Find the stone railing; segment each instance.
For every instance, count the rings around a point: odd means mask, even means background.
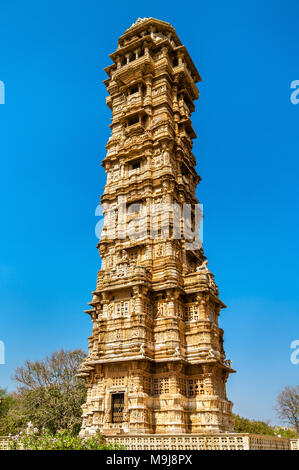
[[[107,440],[124,446],[126,450],[299,450],[299,439],[289,439],[270,436],[247,434],[238,434],[228,433],[230,434],[192,435],[147,435],[125,436],[106,436]],[[8,437],[4,436],[0,436],[0,450],[8,450]]]
[[[264,435],[260,435],[248,434],[249,442],[249,450],[291,450],[291,446],[290,439],[286,438],[281,438],[272,436]]]
[[[98,277],[97,289],[101,290],[105,289],[106,290],[112,288],[116,284],[120,284],[124,282],[124,279],[126,282],[130,282],[130,280],[137,279],[141,282],[151,282],[151,274],[149,270],[143,266],[131,265],[127,262],[118,265],[114,268],[109,271],[101,271],[99,278]]]
[[[292,450],[299,450],[299,439],[290,439],[291,449]]]
[[[219,293],[218,291],[218,287],[215,282],[213,274],[209,271],[206,272],[198,272],[190,273],[184,276],[184,286],[188,291],[193,292],[196,290],[210,290],[217,297]]]
[[[156,434],[150,435],[122,436],[106,436],[107,440],[124,446],[126,450],[296,450],[290,439],[269,436],[249,434],[239,434],[230,433],[226,434],[213,434],[205,435],[201,434],[193,435],[161,435]]]
[[[8,437],[4,436],[0,436],[0,450],[8,450],[9,446],[8,445],[9,440]]]

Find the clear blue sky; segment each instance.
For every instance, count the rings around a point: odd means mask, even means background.
[[[273,408],[276,395],[284,386],[298,384],[299,367],[290,363],[290,342],[299,337],[298,240],[299,107],[290,103],[290,82],[299,78],[298,46],[299,42],[299,6],[297,0],[205,1],[155,1],[144,8],[141,2],[103,2],[91,0],[12,1],[3,0],[1,4],[0,35],[0,79],[6,84],[6,105],[0,105],[0,149],[1,161],[0,184],[1,229],[0,236],[0,338],[6,345],[6,365],[0,365],[0,385],[15,388],[11,378],[14,368],[27,359],[41,358],[58,348],[86,348],[92,324],[84,313],[96,284],[96,272],[100,265],[94,229],[97,220],[94,213],[104,186],[105,174],[99,163],[105,157],[105,145],[109,135],[110,110],[105,105],[104,68],[111,63],[108,54],[115,50],[118,37],[139,17],[154,17],[170,22],[187,48],[203,78],[200,88],[201,94],[193,119],[198,138],[194,148],[202,181],[197,192],[205,211],[204,248],[227,309],[222,313],[221,324],[225,330],[225,348],[238,372],[228,381],[228,395],[235,403],[234,411],[249,417],[276,420]]]

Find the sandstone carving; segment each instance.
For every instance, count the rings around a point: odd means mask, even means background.
[[[196,161],[192,152],[193,140],[196,136],[190,117],[195,108],[193,103],[200,96],[196,85],[201,79],[186,49],[169,23],[150,18],[143,18],[138,20],[119,38],[117,50],[110,56],[113,62],[105,70],[108,76],[104,83],[108,92],[107,103],[112,112],[111,134],[106,147],[107,153],[102,163],[107,175],[107,180],[101,200],[104,216],[104,223],[98,248],[102,259],[102,264],[88,312],[93,323],[93,331],[89,341],[89,354],[78,374],[85,379],[88,392],[83,411],[82,436],[94,433],[99,430],[106,435],[178,435],[178,446],[182,435],[229,432],[232,428],[232,404],[226,396],[226,381],[232,369],[223,349],[223,331],[218,324],[220,310],[225,307],[218,295],[218,290],[199,241],[193,243],[196,230],[196,209],[198,202],[194,193],[200,178],[195,169]],[[189,216],[183,216],[186,205],[191,207]]]

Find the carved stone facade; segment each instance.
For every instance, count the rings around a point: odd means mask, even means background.
[[[198,203],[194,192],[200,179],[195,169],[196,161],[192,151],[194,133],[190,117],[199,94],[196,84],[200,77],[188,53],[170,24],[150,18],[139,20],[120,37],[117,50],[110,57],[114,63],[105,69],[109,77],[105,82],[109,95],[106,102],[112,111],[111,134],[107,144],[107,154],[102,163],[108,176],[101,202],[104,214],[104,225],[98,247],[103,262],[88,313],[93,321],[93,330],[89,342],[89,354],[78,373],[85,379],[88,390],[86,403],[83,407],[83,423],[81,435],[90,434],[98,430],[107,435],[148,433],[169,434],[228,432],[232,427],[232,404],[226,397],[226,381],[232,370],[223,348],[223,331],[218,324],[219,313],[224,306],[219,297],[213,274],[209,271],[202,247],[192,241],[196,228],[195,214]],[[181,217],[184,204],[191,206],[190,217]],[[181,226],[187,219],[188,231]]]

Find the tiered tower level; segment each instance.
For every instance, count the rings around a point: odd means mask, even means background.
[[[107,103],[112,112],[111,134],[106,147],[108,152],[102,163],[107,175],[107,182],[101,200],[104,216],[104,225],[98,247],[102,260],[102,265],[88,313],[93,321],[93,330],[89,342],[89,353],[78,374],[85,379],[87,387],[87,400],[83,407],[83,423],[81,435],[90,434],[98,430],[106,434],[227,432],[232,429],[232,404],[226,397],[226,383],[229,373],[233,371],[223,349],[223,331],[218,325],[219,314],[224,305],[219,298],[217,288],[200,245],[190,242],[192,236],[183,230],[183,205],[192,206],[188,229],[194,229],[197,200],[194,192],[200,179],[195,169],[196,161],[192,151],[194,133],[190,117],[199,94],[196,84],[201,79],[186,49],[181,43],[173,27],[168,23],[150,18],[138,19],[119,39],[117,51],[110,55],[113,64],[105,69],[109,77],[105,82],[109,94]]]

